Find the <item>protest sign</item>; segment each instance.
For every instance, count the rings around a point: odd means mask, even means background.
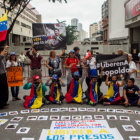
[[[64,23],[48,24],[37,23],[33,23],[33,41],[34,47],[38,50],[59,50],[66,49],[66,28]]]
[[[116,129],[118,128],[110,128],[100,129],[96,128],[98,129],[72,129],[68,130],[70,129],[60,130],[53,130],[43,129],[39,140],[98,140],[96,139],[101,140],[101,139],[108,140],[123,140],[123,139],[118,130]]]
[[[23,78],[22,71],[22,67],[16,66],[18,67],[12,67],[8,68],[7,72],[8,86],[9,87],[23,86]]]
[[[105,80],[106,76],[104,76],[109,74],[111,76],[115,74],[116,75],[124,74],[129,72],[128,57],[128,55],[120,55],[122,56],[118,55],[98,55],[97,54],[96,59],[97,66],[98,76],[100,72],[100,68],[103,67],[104,67],[103,74],[103,80]]]
[[[52,129],[56,130],[63,129],[89,129],[94,128],[92,129],[97,128],[109,128],[109,126],[106,120],[81,120],[77,121],[77,120],[75,121],[52,121],[51,128]]]

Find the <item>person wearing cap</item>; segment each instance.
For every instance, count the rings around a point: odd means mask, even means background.
[[[87,81],[88,78],[89,80],[89,81],[85,83],[87,83],[87,87],[89,82],[90,82],[91,76],[92,75],[98,76],[97,75],[96,62],[96,60],[94,56],[93,58],[90,52],[88,52],[88,55],[82,59],[86,59],[87,60],[87,64],[89,68],[88,71],[86,81]]]
[[[87,100],[87,103],[91,105],[95,105],[102,102],[103,98],[103,94],[100,90],[100,87],[102,83],[103,71],[104,68],[102,66],[101,71],[101,72],[98,78],[97,75],[91,75],[91,80],[88,80],[88,88],[86,92],[85,92]]]
[[[25,108],[29,108],[36,109],[41,107],[44,103],[45,92],[47,92],[47,89],[45,83],[43,83],[38,75],[35,75],[33,78],[33,82],[31,78],[28,78],[27,82],[23,87],[23,89],[27,90],[31,89],[30,95],[28,96],[24,96],[23,98],[25,99],[24,106]]]
[[[63,87],[61,86],[65,87],[65,85],[63,81],[62,82],[61,78],[59,78],[55,73],[51,78],[50,76],[50,80],[49,78],[46,84],[46,86],[49,86],[50,88],[49,95],[46,95],[46,99],[50,102],[54,104],[61,104],[63,102],[64,98],[61,87]]]
[[[7,60],[6,65],[7,70],[9,67],[13,67],[18,66],[18,64],[16,54],[15,52],[11,52],[9,60]],[[15,87],[11,87],[12,99],[12,101],[21,100],[18,96],[19,92],[19,86]]]
[[[6,71],[4,58],[7,54],[7,52],[8,46],[2,47],[1,45],[0,47],[0,109],[1,109],[8,105],[7,103],[8,101],[9,93],[8,89],[7,76]]]
[[[78,71],[76,71],[75,73],[74,71],[73,78],[71,81],[69,91],[66,93],[65,98],[68,103],[73,103],[71,102],[78,103],[83,103],[82,96],[83,96],[82,83],[81,85],[80,75]]]
[[[78,71],[77,66],[79,63],[79,59],[75,56],[75,52],[76,51],[72,50],[71,49],[69,57],[67,58],[65,62],[65,66],[68,72],[67,81],[67,91],[69,90],[71,79],[72,81],[72,74],[76,71]]]
[[[41,61],[43,58],[37,51],[35,47],[34,49],[34,46],[26,52],[26,54],[29,58],[31,60],[30,67],[31,69],[30,74],[30,78],[32,78],[32,80],[35,75],[39,75],[40,77],[41,78],[42,78],[41,65]],[[32,55],[31,56],[30,51],[32,51]]]

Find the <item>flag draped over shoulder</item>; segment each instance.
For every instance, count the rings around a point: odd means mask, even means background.
[[[97,82],[96,83],[92,83],[91,81],[90,86],[90,97],[92,102],[97,103],[98,103],[98,93],[97,95],[98,91]]]
[[[119,91],[119,88],[118,83],[116,84],[111,83],[109,89],[107,93],[104,97],[105,98],[109,100],[111,102],[116,102],[116,101],[121,99]]]
[[[0,18],[0,42],[5,40],[7,35],[7,14],[6,12],[3,16],[3,17]]]
[[[70,88],[68,92],[67,94],[66,92],[66,101],[70,103],[71,102],[73,101],[78,103],[82,103],[82,89],[80,80],[78,81],[73,78],[71,82]]]
[[[41,84],[36,88],[33,83],[31,90],[30,96],[27,96],[25,99],[24,107],[26,108],[30,108],[35,109],[40,108],[43,104],[42,99],[43,101],[43,99],[42,84]]]
[[[60,101],[60,92],[58,87],[58,83],[55,87],[54,83],[52,83],[51,90],[51,96],[49,98],[50,101],[54,103],[56,103]]]

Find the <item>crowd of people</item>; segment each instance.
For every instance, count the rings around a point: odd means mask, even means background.
[[[32,45],[32,48],[27,51],[26,55],[30,60],[30,76],[27,81],[23,87],[24,90],[29,90],[31,88],[30,95],[22,97],[25,99],[24,106],[26,108],[39,108],[43,105],[52,103],[53,104],[62,104],[65,98],[67,103],[76,103],[81,104],[86,103],[90,105],[95,105],[99,103],[106,105],[123,105],[127,107],[130,106],[140,106],[140,91],[139,87],[135,83],[135,74],[137,70],[135,62],[134,62],[131,54],[128,54],[129,73],[124,75],[120,74],[119,79],[122,81],[118,81],[118,75],[111,75],[113,76],[106,75],[106,79],[105,83],[108,88],[106,95],[103,90],[102,92],[100,88],[102,85],[103,79],[103,73],[104,67],[100,67],[100,74],[97,74],[96,63],[96,56],[93,52],[88,50],[84,58],[81,58],[80,53],[79,47],[74,47],[67,55],[64,49],[61,54],[57,55],[54,50],[50,51],[50,55],[46,62],[46,66],[48,70],[49,77],[46,83],[42,81],[42,77],[41,62],[43,58],[36,49]],[[0,108],[3,108],[8,105],[8,89],[6,69],[10,67],[18,66],[18,62],[15,51],[11,53],[9,58],[5,64],[4,58],[7,54],[8,45],[4,47],[4,48],[0,50]],[[11,87],[12,101],[21,100],[18,96],[19,92],[19,87]],[[24,68],[24,62],[26,59],[25,55],[22,52],[19,58],[20,65]],[[61,79],[62,75],[67,76],[67,84]],[[83,85],[84,79],[87,86],[87,90],[83,92],[84,83]],[[123,87],[123,96],[120,95],[119,87]],[[119,49],[118,52],[119,55],[125,55],[121,49]],[[67,93],[63,93],[63,87],[67,86]],[[49,94],[47,94],[47,90],[49,90]],[[65,74],[67,69],[67,75]],[[46,89],[48,85],[49,89]],[[60,61],[61,63],[61,69],[60,66]]]

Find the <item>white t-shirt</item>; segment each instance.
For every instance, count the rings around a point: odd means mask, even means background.
[[[18,65],[18,64],[15,60],[13,64],[14,65],[11,65],[11,61],[9,59],[6,63],[6,68],[8,68],[12,66],[19,66]]]
[[[131,72],[133,70],[137,70],[137,69],[136,65],[134,61],[131,61],[129,64],[129,71]],[[135,73],[132,73],[130,76],[130,78],[134,78],[135,80]]]
[[[20,62],[24,62],[26,58],[26,56],[24,55],[19,55],[19,60]]]
[[[92,57],[92,59],[87,61],[87,62],[89,65],[90,69],[96,69],[96,61],[95,57]]]

